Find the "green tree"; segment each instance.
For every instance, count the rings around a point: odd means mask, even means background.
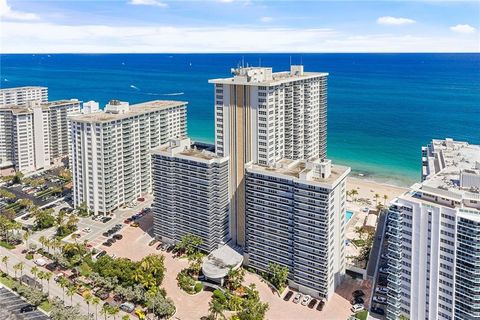
[[[289,272],[288,266],[284,266],[276,263],[270,263],[268,267],[269,279],[269,280],[277,289],[281,291],[285,287],[287,280]]]
[[[245,270],[241,268],[235,269],[234,271],[231,267],[227,275],[226,281],[226,285],[229,289],[234,290],[236,290],[241,287],[244,280],[245,274]]]
[[[225,308],[223,304],[218,300],[213,298],[211,302],[209,302],[209,310],[211,317],[215,320],[219,317],[222,319],[226,319],[225,315],[224,314]]]
[[[384,194],[383,197],[384,203],[382,204],[386,205],[386,201],[388,200],[388,195]]]
[[[17,171],[13,177],[12,179],[12,183],[14,184],[18,184],[22,182],[22,180],[23,176],[24,176],[22,172],[18,171]]]
[[[0,198],[4,198],[9,201],[12,201],[12,203],[15,198],[16,200],[16,198],[15,194],[6,189],[2,189],[4,188],[0,189]]]
[[[266,312],[269,307],[267,303],[262,303],[260,300],[259,294],[254,284],[252,284],[246,288],[246,298],[244,298],[242,305],[242,310],[237,313],[238,318],[241,320],[260,320],[264,319]]]
[[[15,272],[15,277],[17,280],[17,271],[20,271],[20,280],[21,282],[21,278],[23,274],[24,264],[23,262],[20,262],[16,264],[13,267],[13,268]]]
[[[100,304],[101,300],[101,299],[97,297],[93,297],[92,299],[92,303],[95,307],[95,319],[97,320],[98,318],[98,305]]]
[[[376,204],[378,205],[378,201],[380,197],[381,196],[377,193],[376,192],[374,196]]]
[[[73,306],[73,295],[75,294],[76,290],[74,286],[72,285],[68,285],[67,288],[67,296],[69,296],[71,301],[71,304],[69,305]]]
[[[35,290],[36,288],[36,282],[38,278],[37,278],[39,271],[38,267],[35,266],[31,268],[31,272],[34,277],[35,282],[34,285]]]
[[[180,241],[176,244],[175,249],[180,253],[184,253],[188,256],[190,256],[198,252],[199,248],[203,243],[203,240],[198,236],[192,234],[188,234],[184,236],[183,236]]]
[[[69,282],[65,277],[61,276],[58,281],[59,284],[62,289],[63,297],[62,295],[62,300],[65,305],[65,288],[67,288],[69,284]]]
[[[2,263],[5,265],[6,271],[7,276],[9,274],[8,265],[9,257],[7,256],[3,256],[2,259]]]
[[[51,209],[39,209],[35,211],[34,216],[35,220],[34,220],[36,228],[40,230],[52,227],[55,223],[55,219],[53,215],[53,210]]]

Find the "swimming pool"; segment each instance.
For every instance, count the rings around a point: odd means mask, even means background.
[[[346,211],[345,216],[346,214],[346,221],[348,222],[351,218],[353,216],[353,212],[351,211]]]

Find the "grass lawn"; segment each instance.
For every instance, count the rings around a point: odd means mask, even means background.
[[[10,288],[14,287],[15,281],[4,276],[0,276],[0,283],[1,283]]]
[[[350,241],[355,244],[358,247],[363,247],[366,243],[366,241],[361,239],[354,239]]]
[[[4,241],[0,241],[0,246],[1,246],[7,249],[14,249],[15,247],[15,246]]]
[[[355,317],[361,320],[366,320],[368,316],[368,311],[366,310],[362,311],[361,311],[355,314]]]
[[[52,307],[52,306],[49,301],[45,301],[43,302],[39,305],[39,309],[40,308],[46,312],[47,312],[47,313],[51,311]]]

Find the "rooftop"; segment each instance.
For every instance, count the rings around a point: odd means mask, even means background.
[[[167,143],[150,151],[154,154],[160,154],[173,157],[174,156],[180,158],[188,159],[196,161],[209,162],[215,162],[213,161],[221,162],[226,160],[227,158],[219,156],[215,154],[215,147],[212,145],[200,143],[191,142],[190,138],[182,138],[178,139],[172,139]]]
[[[36,102],[32,101],[31,100],[30,105],[20,105],[22,106],[14,105],[10,105],[0,106],[0,110],[6,110],[10,111],[14,114],[27,114],[33,112],[33,108],[37,106],[42,108],[43,109],[47,109],[51,107],[53,107],[75,103],[80,103],[82,102],[76,99],[71,99],[69,100],[65,99],[63,100],[52,101],[46,102]]]
[[[317,159],[303,160],[293,160],[284,158],[279,161],[273,166],[267,166],[256,164],[249,164],[246,169],[251,172],[264,173],[282,178],[292,178],[326,187],[333,187],[344,178],[347,176],[350,171],[350,167],[335,165],[331,165],[330,160],[321,160]],[[324,165],[327,167],[323,178],[322,176],[324,169],[320,169],[316,168]]]
[[[228,273],[230,269],[236,269],[240,267],[243,261],[243,256],[240,252],[227,244],[226,244],[221,247],[211,252],[204,261],[202,267],[203,274],[207,277],[213,279],[219,279],[225,277]]]
[[[303,72],[303,65],[292,65],[290,71],[277,72],[273,73],[272,68],[262,67],[240,67],[236,69],[230,69],[234,77],[227,78],[211,79],[208,83],[223,84],[237,84],[261,86],[262,85],[266,86],[277,85],[288,82],[299,80],[309,79],[328,75],[328,73],[310,72]]]
[[[449,139],[443,140],[433,140],[429,146],[422,149],[427,153],[423,158],[424,181],[420,183],[414,184],[411,188],[413,194],[417,193],[433,195],[451,201],[458,202],[453,206],[468,205],[470,203],[463,200],[480,201],[480,145],[473,145],[466,142],[460,142]]]
[[[183,106],[187,104],[187,102],[180,101],[160,100],[156,100],[132,105],[130,105],[127,112],[119,113],[99,112],[84,114],[72,117],[71,119],[78,122],[97,123],[101,123],[114,121],[128,118],[160,110],[167,109],[172,107]]]
[[[1,92],[12,91],[22,90],[35,89],[48,89],[47,87],[39,86],[22,86],[24,87],[20,87],[4,88],[0,89],[0,94]]]

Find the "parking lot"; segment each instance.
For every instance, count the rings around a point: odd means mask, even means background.
[[[5,288],[0,285],[0,319],[12,319],[12,313],[16,317],[13,319],[36,320],[45,320],[50,318],[39,310],[35,310],[26,312],[25,307],[31,305],[17,295]]]

